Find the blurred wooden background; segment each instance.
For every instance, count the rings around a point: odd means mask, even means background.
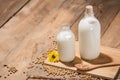
[[[0,0],[0,50],[0,63],[2,67],[3,64],[13,65],[23,70],[25,66],[29,63],[33,54],[37,54],[42,50],[48,49],[51,47],[50,45],[60,28],[62,24],[70,24],[72,31],[74,32],[76,36],[76,41],[77,39],[77,30],[78,24],[80,20],[84,15],[84,9],[86,5],[91,4],[95,7],[94,8],[95,16],[98,18],[101,23],[101,29],[102,27],[101,34],[101,45],[108,46],[114,48],[120,49],[120,0]],[[0,73],[4,75],[5,70],[1,67],[0,68]],[[37,44],[37,46],[38,51],[34,52],[34,48]],[[21,73],[19,73],[15,75],[17,80],[18,77]],[[53,37],[53,39],[49,40],[48,41],[48,37]],[[24,58],[27,61],[23,63]],[[14,77],[14,79],[11,77],[12,80],[16,79]],[[21,80],[23,79],[24,80],[24,78],[20,78]]]

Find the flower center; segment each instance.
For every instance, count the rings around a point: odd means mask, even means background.
[[[55,55],[52,55],[52,58],[55,58]]]

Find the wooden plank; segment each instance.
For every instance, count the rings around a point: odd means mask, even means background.
[[[118,69],[119,71],[119,66],[112,66],[114,67],[109,67],[98,69],[88,72],[89,73],[96,74],[104,76],[109,77],[113,79],[117,73]],[[106,53],[108,56],[111,55],[110,59],[113,55],[114,59],[114,60],[119,61],[119,57],[116,57],[120,55],[120,50],[115,48],[105,47],[101,47],[101,50],[104,55]],[[104,60],[106,61],[103,62],[107,61],[107,59],[105,60],[105,57]]]
[[[88,4],[92,4],[94,7],[95,16],[97,17],[101,24],[101,36],[103,36],[103,35],[109,26],[116,15],[119,11],[120,10],[120,6],[118,5],[120,5],[119,0],[100,0],[98,1],[94,0],[90,0],[92,1]],[[73,23],[72,29],[76,36],[76,41],[78,38],[77,39],[78,34],[78,24],[81,19],[82,17],[83,19],[83,15],[82,14],[74,24]]]
[[[120,11],[113,21],[110,26],[107,30],[105,34],[103,35],[102,40],[102,45],[109,46],[111,47],[120,49],[120,36],[119,38],[120,34]]]
[[[53,2],[52,2],[49,0],[32,0],[28,3],[30,4],[28,4],[18,13],[7,23],[0,29],[0,38],[1,36],[0,43],[0,61],[1,61],[13,50],[20,44],[21,44],[22,41],[25,37],[27,35],[37,26],[39,25],[37,24],[41,24],[40,23],[45,17],[51,13],[51,11],[55,10],[57,8],[62,4],[64,0],[57,0],[59,1],[53,0]]]
[[[30,1],[28,0],[0,0],[0,27],[1,27],[13,16],[27,3]]]
[[[103,36],[101,42],[102,40],[102,45],[108,46],[111,47],[120,49],[120,36],[119,38],[120,32],[120,26],[119,28],[120,22],[120,10],[119,12],[113,21],[110,26],[107,30]],[[117,78],[120,78],[120,70],[117,75],[119,75],[115,77]]]
[[[26,67],[31,61],[32,58],[36,56],[37,57],[42,53],[46,52],[50,47],[51,49],[51,45],[54,39],[55,40],[56,35],[60,29],[61,25],[64,24],[69,23],[67,24],[72,24],[81,13],[82,15],[81,8],[82,10],[85,6],[85,1],[83,0],[67,0],[61,7],[61,8],[55,10],[42,21],[41,20],[41,24],[37,25],[35,29],[28,35],[26,37],[17,48],[12,51],[11,52],[4,60],[5,61],[1,62],[1,66],[5,64],[16,67],[16,68],[18,71],[13,75],[9,76],[6,80],[8,79],[17,80],[17,79],[24,80],[26,79],[26,76],[22,73],[27,69]],[[2,67],[0,69],[0,74],[3,76],[8,74],[7,69],[6,69]],[[24,25],[20,25],[20,26],[24,26]],[[37,11],[39,10],[37,9],[36,9]],[[30,26],[28,25],[26,25],[26,26]],[[0,78],[3,79],[5,78]]]
[[[115,80],[120,79],[120,67],[114,79]]]
[[[59,63],[54,63],[48,62],[47,58],[44,62],[46,62],[44,63],[50,65],[64,68],[76,71],[77,69],[74,65],[77,64],[81,65],[79,66],[84,66],[83,68],[89,67],[87,68],[89,68],[99,65],[108,64],[106,63],[111,63],[120,64],[119,59],[120,55],[120,51],[119,49],[111,48],[103,46],[101,46],[101,55],[97,59],[90,61],[81,60],[80,55],[79,47],[78,42],[77,40],[76,43],[76,56],[75,61],[68,63],[66,64],[70,64],[68,65],[65,64],[67,63],[57,62]],[[119,66],[114,66],[110,67],[104,67],[95,69],[88,71],[85,72],[88,73],[101,76],[111,79],[115,79],[114,78],[116,74],[119,69]],[[74,66],[68,66],[71,65],[72,65]]]

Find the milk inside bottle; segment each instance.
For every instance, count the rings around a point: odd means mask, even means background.
[[[100,54],[100,24],[96,17],[94,16],[93,7],[91,5],[87,5],[89,6],[86,6],[85,14],[83,19],[81,19],[81,20],[78,27],[78,31],[79,43],[80,51],[80,55],[83,59],[90,60],[96,59]]]
[[[68,25],[64,25],[63,27],[62,25],[62,28],[60,32],[59,32],[57,36],[58,50],[60,58],[61,61],[64,62],[70,62],[74,60],[75,56],[75,37],[72,31],[71,31],[69,26]]]

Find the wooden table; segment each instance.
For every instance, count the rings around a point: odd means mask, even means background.
[[[4,79],[8,79],[6,77],[8,75],[4,74],[6,73],[6,69],[4,69],[3,65],[14,66],[20,71],[15,74],[16,75],[10,76],[9,76],[8,80],[18,80],[18,78],[21,80],[25,80],[26,78],[23,74],[23,72],[33,57],[33,56],[37,56],[41,53],[42,53],[46,50],[48,50],[51,46],[52,41],[55,40],[56,35],[60,29],[61,25],[64,24],[70,24],[71,28],[75,34],[76,36],[76,41],[77,39],[77,27],[78,23],[83,16],[84,14],[84,9],[87,4],[92,4],[94,7],[94,11],[96,16],[99,20],[101,23],[102,32],[101,33],[101,45],[108,46],[114,48],[120,49],[120,4],[119,0],[92,0],[89,2],[84,1],[86,0],[0,0],[0,28],[1,26],[0,33],[0,75],[6,75],[6,76],[4,76]],[[118,77],[120,78],[119,74],[120,70],[118,73]]]

